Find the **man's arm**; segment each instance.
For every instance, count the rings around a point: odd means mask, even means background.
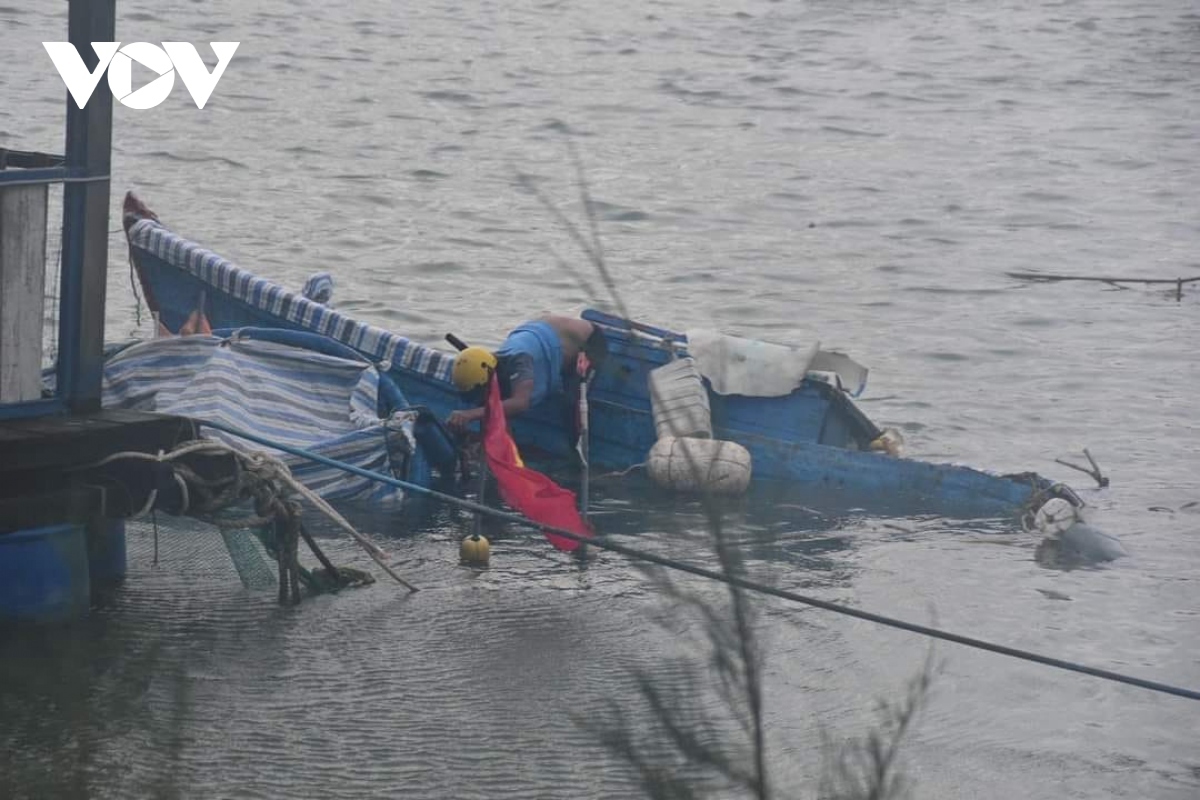
[[[502,405],[506,418],[512,418],[525,412],[530,406],[535,382],[531,379],[526,379],[514,385],[511,397],[503,400]],[[447,424],[454,429],[462,429],[471,423],[482,420],[485,414],[485,409],[481,407],[471,409],[454,411],[447,420]]]
[[[524,379],[513,386],[512,395],[501,403],[506,417],[510,418],[521,414],[528,410],[531,404],[532,397],[535,383],[533,379]]]

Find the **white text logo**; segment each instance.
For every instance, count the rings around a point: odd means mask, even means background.
[[[185,42],[162,42],[162,47],[146,42],[133,42],[122,47],[120,42],[94,42],[90,44],[99,60],[94,70],[90,72],[74,46],[68,42],[43,42],[45,47],[79,109],[87,104],[107,67],[110,90],[118,101],[131,108],[142,110],[153,108],[165,100],[172,90],[177,72],[200,110],[205,106],[240,42],[211,42],[210,46],[217,57],[217,64],[210,74],[193,44]],[[135,91],[132,87],[132,67],[134,60],[159,76]]]

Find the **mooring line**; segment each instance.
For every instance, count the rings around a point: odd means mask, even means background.
[[[886,626],[1006,656],[1188,699],[1200,701],[1200,691],[1180,687],[1040,654],[885,616],[789,591],[632,548],[600,537],[584,537],[565,529],[540,524],[521,515],[507,512],[320,455],[316,453],[277,442],[216,422],[197,420],[198,425],[207,426],[252,442],[386,484],[435,498],[466,509],[539,530],[553,533],[575,541],[675,570],[733,585],[746,590],[791,601]]]

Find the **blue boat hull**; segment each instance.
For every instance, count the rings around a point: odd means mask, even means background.
[[[763,398],[709,393],[715,437],[740,443],[751,452],[755,482],[797,483],[863,504],[905,509],[903,513],[932,513],[966,517],[1013,516],[1065,490],[1036,475],[1000,476],[960,466],[897,458],[867,449],[880,431],[841,390],[821,381],[805,380],[789,396]],[[168,231],[134,198],[126,200],[125,226],[129,236],[131,256],[150,307],[169,330],[178,331],[203,297],[204,311],[213,328],[253,326],[325,333],[379,363],[381,342],[393,338],[385,352],[404,355],[387,370],[411,404],[425,406],[440,418],[465,405],[447,377],[451,357],[364,325],[269,283]],[[643,462],[657,438],[650,405],[648,373],[672,358],[667,346],[686,349],[686,338],[671,331],[639,325],[592,310],[582,315],[599,325],[608,340],[609,355],[589,389],[590,423],[590,460],[594,469],[619,470]],[[513,435],[522,450],[535,458],[574,460],[574,407],[564,398],[557,398],[513,421]]]

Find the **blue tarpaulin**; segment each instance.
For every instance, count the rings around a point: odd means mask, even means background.
[[[416,449],[413,433],[415,414],[400,410],[383,419],[379,415],[380,374],[374,365],[266,341],[199,335],[148,340],[129,346],[105,361],[102,403],[107,407],[152,411],[217,422],[363,468],[405,477],[409,459]],[[397,491],[340,470],[266,449],[289,465],[296,479],[327,499],[399,497]],[[203,433],[245,450],[265,449],[206,428]]]

